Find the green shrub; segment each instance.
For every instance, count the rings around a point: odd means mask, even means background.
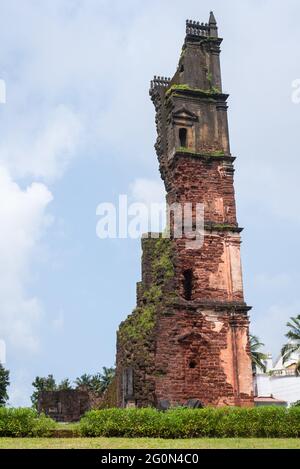
[[[0,408],[0,437],[35,437],[48,436],[56,426],[56,423],[51,419],[42,414],[40,416],[35,410],[28,408]]]
[[[195,409],[177,408],[164,412],[160,412],[152,408],[134,409],[110,409],[89,411],[80,421],[80,433],[84,436],[96,437],[100,436],[109,437],[150,437],[173,438],[222,437],[300,437],[300,409],[295,407],[290,409],[271,407],[247,408],[235,408],[231,407]]]

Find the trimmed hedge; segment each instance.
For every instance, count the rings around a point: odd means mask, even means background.
[[[0,408],[0,437],[35,437],[50,436],[52,432],[56,427],[56,423],[50,418],[42,414],[38,415],[37,411],[29,408]]]
[[[80,422],[80,433],[84,436],[96,437],[100,436],[109,437],[150,437],[173,438],[222,437],[276,437],[287,438],[300,436],[300,408],[289,408],[271,407],[247,408],[235,408],[231,407],[198,409],[176,408],[162,413],[152,408],[134,409],[116,409],[94,410],[87,412]]]

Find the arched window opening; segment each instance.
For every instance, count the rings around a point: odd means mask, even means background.
[[[179,131],[179,136],[180,146],[183,147],[187,147],[187,129],[185,128],[180,128]]]
[[[193,276],[192,269],[188,269],[183,272],[184,280],[183,286],[184,288],[184,298],[187,300],[191,300],[192,296],[193,280]]]

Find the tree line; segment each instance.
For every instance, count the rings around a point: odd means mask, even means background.
[[[43,391],[52,391],[71,390],[75,389],[80,390],[86,390],[93,393],[98,396],[102,395],[108,387],[112,380],[115,374],[115,368],[112,367],[108,368],[103,366],[102,372],[99,372],[93,375],[88,374],[84,374],[76,378],[73,385],[68,378],[64,379],[59,383],[57,384],[52,374],[51,374],[46,377],[36,377],[32,384],[34,391],[31,397],[32,406],[37,409],[39,394]]]
[[[115,368],[111,367],[103,367],[102,371],[95,374],[84,374],[76,378],[73,384],[71,382],[68,378],[62,380],[60,383],[56,383],[56,381],[52,374],[50,374],[46,377],[36,377],[32,384],[34,390],[31,396],[31,400],[33,408],[37,408],[38,398],[40,392],[45,391],[49,391],[70,390],[75,389],[82,390],[86,390],[91,392],[98,396],[102,395],[108,387],[112,380],[115,374]],[[10,383],[9,372],[0,362],[0,407],[5,407],[9,397],[7,391]]]

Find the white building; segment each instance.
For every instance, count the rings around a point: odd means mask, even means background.
[[[286,401],[287,405],[290,405],[300,399],[300,376],[296,376],[295,372],[296,364],[300,358],[300,353],[296,354],[293,354],[289,360],[285,363],[283,363],[281,355],[276,361],[273,366],[272,355],[268,353],[268,357],[265,361],[266,369],[266,374],[258,370],[255,379],[255,395],[259,398],[268,398],[272,397],[280,401]]]

